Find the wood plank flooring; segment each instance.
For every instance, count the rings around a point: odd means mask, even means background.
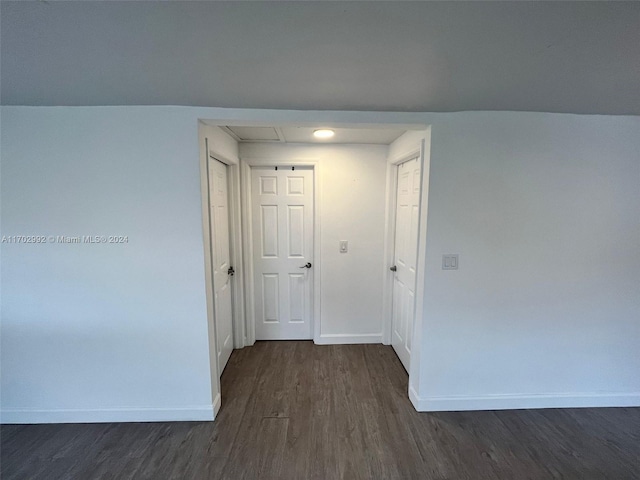
[[[234,351],[222,378],[223,406],[215,422],[36,425],[8,425],[1,428],[1,479],[323,479],[604,479],[640,479],[640,409],[582,409],[441,413],[416,413],[407,397],[407,375],[391,348],[383,345],[317,346],[310,342],[259,342],[252,347]]]

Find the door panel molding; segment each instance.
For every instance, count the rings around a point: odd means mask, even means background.
[[[256,338],[255,324],[256,318],[255,304],[254,267],[253,249],[254,235],[252,224],[253,213],[251,191],[251,169],[255,167],[276,167],[286,169],[293,167],[305,167],[313,169],[313,259],[313,267],[309,273],[313,275],[313,286],[311,298],[312,305],[311,312],[312,335],[315,343],[319,343],[321,328],[320,322],[321,316],[320,294],[321,284],[321,264],[320,244],[321,232],[320,217],[321,201],[320,197],[321,187],[321,169],[317,159],[289,159],[285,162],[280,162],[277,158],[263,157],[248,157],[240,159],[241,195],[241,209],[242,227],[244,232],[243,241],[244,265],[243,278],[246,292],[244,308],[246,321],[246,345],[254,345]],[[285,187],[292,194],[302,194],[300,182],[290,181]],[[267,191],[275,193],[277,186],[263,182],[261,189],[264,195]],[[278,240],[282,242],[289,248],[295,246],[296,239],[282,238]],[[292,213],[287,211],[288,217]]]
[[[411,355],[411,340],[413,336],[413,324],[415,308],[415,294],[417,263],[418,231],[418,212],[420,201],[420,183],[421,163],[418,154],[414,157],[399,164],[395,168],[398,174],[398,181],[396,191],[396,220],[394,228],[395,253],[393,262],[395,267],[393,272],[394,282],[392,297],[392,334],[391,343],[406,370],[409,371]]]
[[[383,308],[384,315],[383,336],[383,343],[387,345],[391,345],[392,331],[392,324],[391,320],[393,304],[392,300],[395,283],[394,273],[389,270],[394,263],[395,257],[395,233],[397,202],[398,172],[398,166],[403,163],[412,159],[418,157],[424,168],[423,153],[422,143],[401,155],[388,159],[387,166],[386,211],[385,231],[384,258],[385,270]]]
[[[230,248],[229,179],[228,171],[229,166],[210,156],[207,167],[209,176],[208,188],[209,192],[209,210],[210,237],[213,241],[211,247],[212,281],[217,360],[217,370],[220,377],[226,365],[234,346],[233,329],[233,310],[232,303],[233,281]]]
[[[313,241],[313,167],[281,168],[265,167],[252,167],[252,185],[251,190],[253,215],[252,222],[254,241],[253,250],[256,320],[256,339],[264,340],[269,339],[312,339],[312,299],[313,275],[302,265],[315,263]],[[277,194],[263,194],[264,178],[277,177]],[[273,295],[274,283],[267,290],[265,280],[267,276],[277,279],[277,295]]]
[[[392,337],[393,293],[395,279],[394,272],[389,270],[393,264],[395,252],[396,194],[398,178],[397,166],[418,156],[421,166],[420,193],[420,206],[418,212],[418,244],[415,292],[415,306],[413,318],[409,318],[412,335],[411,341],[411,359],[409,371],[409,388],[419,392],[421,346],[423,333],[424,299],[427,234],[428,191],[430,168],[431,128],[427,127],[424,131],[416,134],[412,145],[407,145],[406,149],[389,157],[387,161],[387,175],[386,196],[384,269],[385,273],[383,286],[383,331],[382,340],[384,344],[390,345]]]
[[[241,278],[243,269],[241,211],[240,180],[240,161],[229,137],[219,128],[199,122],[198,131],[200,175],[201,207],[203,234],[205,290],[211,389],[214,418],[220,406],[220,381],[218,371],[217,342],[213,285],[211,224],[209,202],[209,163],[212,158],[226,165],[228,182],[229,237],[230,263],[236,272],[230,292],[232,299],[233,339],[234,348],[241,348],[245,346],[245,338],[244,285]]]

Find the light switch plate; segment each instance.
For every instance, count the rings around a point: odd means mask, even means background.
[[[444,254],[442,257],[442,269],[445,270],[457,270],[458,268],[459,263],[458,254]]]
[[[348,251],[348,241],[344,240],[341,240],[339,243],[339,249],[340,253],[347,253]]]

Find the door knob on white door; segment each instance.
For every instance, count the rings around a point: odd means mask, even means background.
[[[312,267],[312,264],[308,262],[303,266],[298,268],[308,268],[308,269]]]
[[[397,267],[394,265],[395,266],[391,266],[390,269],[392,272],[396,272],[397,271]]]

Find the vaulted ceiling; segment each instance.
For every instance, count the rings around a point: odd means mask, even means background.
[[[411,111],[511,110],[603,114],[640,114],[640,2],[313,2],[220,2],[148,1],[0,2],[1,27],[1,100],[3,105],[187,105],[250,108]]]

